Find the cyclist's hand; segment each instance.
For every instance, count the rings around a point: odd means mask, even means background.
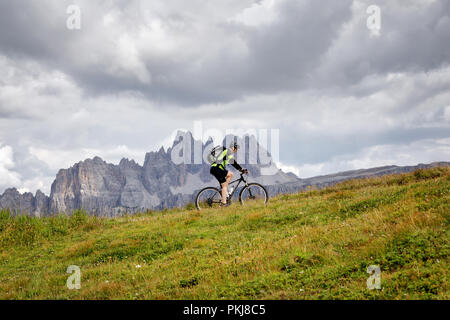
[[[242,168],[241,173],[246,174],[248,174],[248,170],[247,169],[243,169]]]

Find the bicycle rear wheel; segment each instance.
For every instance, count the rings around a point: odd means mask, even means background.
[[[219,208],[222,200],[222,196],[219,190],[213,187],[209,187],[202,189],[197,195],[195,201],[196,209],[200,210],[204,209]]]
[[[239,199],[242,205],[266,205],[269,199],[268,193],[264,186],[261,185],[257,183],[250,183],[250,184],[242,189],[239,196]]]

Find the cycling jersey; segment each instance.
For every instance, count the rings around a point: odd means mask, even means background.
[[[225,170],[226,166],[230,163],[236,170],[242,170],[242,168],[234,159],[234,158],[233,154],[228,155],[228,151],[230,150],[224,147],[223,149],[224,149],[222,153],[218,158],[222,160],[222,162],[220,163],[214,163],[210,166],[220,168],[221,170]]]

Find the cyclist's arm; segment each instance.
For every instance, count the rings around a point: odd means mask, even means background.
[[[241,171],[244,169],[233,159],[232,160],[231,158],[230,163],[236,170]]]
[[[244,170],[243,169],[236,161],[234,157],[232,157],[229,162],[229,164],[231,164],[236,170],[240,171]],[[228,155],[225,155],[224,159],[227,159]]]

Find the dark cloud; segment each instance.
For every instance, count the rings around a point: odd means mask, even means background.
[[[283,1],[272,9],[278,13],[276,21],[260,27],[250,27],[230,21],[228,15],[212,21],[192,20],[181,14],[163,17],[160,28],[167,32],[167,38],[158,41],[172,41],[169,37],[180,37],[189,46],[200,46],[204,50],[195,50],[183,57],[185,47],[178,45],[167,55],[155,55],[150,44],[148,48],[138,41],[152,41],[151,32],[158,28],[149,26],[153,22],[137,11],[140,7],[138,1],[132,1],[127,7],[123,4],[104,6],[82,7],[83,23],[81,31],[70,31],[65,28],[65,9],[70,3],[66,1],[50,5],[48,1],[31,4],[27,1],[2,1],[2,13],[0,39],[5,54],[16,57],[31,57],[69,74],[90,94],[131,90],[138,91],[155,101],[195,106],[201,103],[230,101],[248,94],[298,89],[305,76],[317,67],[321,55],[330,45],[337,34],[341,25],[350,18],[350,0],[340,1],[323,0],[326,3],[312,2],[307,3]],[[120,57],[116,52],[125,49],[118,40],[121,36],[129,39],[129,45],[137,45],[136,68],[152,77],[143,82],[130,64],[123,70],[114,65]],[[128,26],[133,18],[135,28],[122,29],[115,24],[109,29],[102,23],[104,14],[117,9],[128,13],[119,15],[122,23]],[[247,52],[231,54],[236,43],[241,43]],[[170,25],[183,24],[182,30],[173,30]],[[137,28],[140,23],[144,31]],[[173,58],[174,53],[180,58]]]
[[[447,31],[450,24],[450,4],[445,1],[424,2],[420,7],[394,1],[378,1],[382,11],[382,31],[380,37],[371,37],[365,25],[367,17],[365,10],[370,3],[350,1],[277,1],[271,10],[277,13],[275,21],[259,26],[248,26],[224,16],[208,21],[204,16],[193,18],[181,11],[161,10],[150,17],[139,11],[147,6],[138,1],[124,2],[103,1],[100,6],[81,1],[83,23],[81,31],[70,31],[65,28],[66,9],[70,1],[32,3],[18,0],[1,2],[0,39],[3,54],[37,59],[72,76],[89,95],[113,93],[120,91],[139,91],[149,99],[165,105],[172,104],[194,106],[204,103],[228,102],[249,95],[301,90],[307,88],[351,88],[357,92],[359,82],[370,75],[398,72],[421,72],[436,69],[450,61],[450,35]],[[105,15],[112,12],[121,20],[107,25],[103,23]],[[152,48],[153,34],[160,29],[164,31],[163,38],[157,39]],[[164,47],[164,42],[173,43],[165,54],[158,53],[158,46]],[[128,46],[135,56],[119,53]],[[242,47],[233,54],[233,46]],[[200,46],[203,50],[192,49]],[[135,62],[127,63],[127,58]]]

